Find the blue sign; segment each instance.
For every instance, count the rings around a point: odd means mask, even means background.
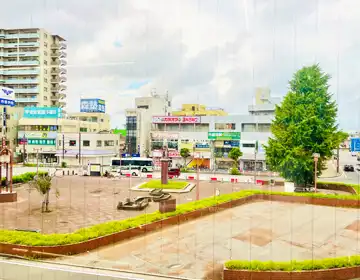
[[[351,138],[350,151],[353,152],[360,152],[360,138]]]
[[[105,101],[101,99],[81,99],[80,102],[80,112],[96,112],[105,113]]]
[[[15,99],[15,94],[14,89],[4,87],[0,87],[0,105],[13,107],[16,104]]]
[[[196,143],[195,146],[195,148],[200,149],[206,149],[210,148],[209,144],[207,143]]]
[[[140,157],[140,154],[138,153],[130,154],[126,153],[124,153],[121,155],[123,158],[132,157]]]
[[[240,143],[239,145],[239,141],[224,141],[224,146],[239,147]]]
[[[25,107],[24,112],[24,118],[50,118],[52,119],[57,118],[61,118],[62,114],[62,112],[61,108],[55,107]]]

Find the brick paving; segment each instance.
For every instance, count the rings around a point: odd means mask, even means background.
[[[104,247],[91,252],[73,257],[65,257],[56,261],[60,262],[84,265],[94,267],[118,269],[155,273],[172,276],[185,277],[192,279],[200,279],[214,268],[228,259],[289,261],[293,259],[299,260],[354,255],[360,253],[360,233],[358,228],[359,210],[300,204],[291,204],[267,201],[256,202],[219,212],[176,226],[171,227],[123,242]]]
[[[50,213],[41,213],[41,206],[42,198],[36,190],[24,186],[17,189],[18,195],[18,201],[14,203],[6,203],[0,204],[0,228],[11,229],[17,228],[30,229],[38,229],[45,233],[68,233],[80,228],[112,220],[119,220],[138,215],[142,213],[150,213],[158,210],[158,203],[151,203],[144,211],[120,211],[116,209],[117,203],[122,201],[130,195],[130,197],[143,196],[144,192],[130,191],[129,188],[138,184],[146,179],[125,178],[119,179],[112,179],[93,177],[67,176],[59,178],[54,178],[54,189],[57,188],[60,193],[60,197],[56,198],[54,190],[50,194]],[[202,181],[200,184],[200,198],[213,196],[217,187],[221,193],[229,193],[243,189],[260,188],[260,187],[247,184],[213,183]],[[182,194],[172,194],[176,198],[178,204],[189,202],[196,199],[196,192],[194,188],[190,193]],[[276,188],[276,190],[282,190],[282,188]]]

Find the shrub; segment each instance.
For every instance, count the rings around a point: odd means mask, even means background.
[[[67,167],[67,163],[63,161],[62,163],[61,161],[61,166],[62,168],[66,168]]]
[[[24,166],[27,167],[35,167],[38,165],[35,163],[25,163]]]
[[[241,175],[240,170],[239,172],[238,168],[234,167],[230,169],[230,174],[233,175]]]
[[[17,175],[13,176],[13,184],[22,183],[26,183],[34,179],[34,176],[38,173],[34,172],[29,172],[19,175]],[[47,172],[39,172],[39,175],[46,175],[49,173]],[[3,183],[5,180],[5,178],[2,178]]]
[[[194,171],[191,171],[186,168],[182,168],[179,170],[183,173],[190,173]]]

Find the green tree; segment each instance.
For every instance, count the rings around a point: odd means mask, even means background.
[[[184,168],[186,168],[187,164],[186,165],[186,160],[190,155],[190,150],[187,148],[182,148],[180,151],[180,155],[184,160]]]
[[[32,187],[36,189],[42,196],[43,194],[42,208],[42,212],[49,212],[49,207],[48,209],[49,201],[49,196],[52,186],[52,177],[48,175],[36,175],[33,180],[29,182],[30,187]],[[58,190],[56,190],[56,191],[56,195],[58,198],[59,194]]]
[[[332,153],[347,136],[344,132],[339,131],[336,121],[337,113],[337,104],[331,99],[332,95],[329,91],[329,83],[330,76],[322,71],[318,65],[313,65],[309,67],[304,67],[295,73],[292,80],[289,83],[290,87],[288,92],[280,106],[276,106],[275,117],[271,126],[271,131],[273,135],[265,146],[266,157],[267,163],[271,170],[279,172],[284,178],[292,181],[298,186],[305,186],[314,182],[314,163],[313,154],[316,153],[320,154],[317,168],[318,172],[317,176],[321,175],[322,170],[324,170],[326,161],[331,158]]]
[[[232,159],[234,162],[234,168],[237,168],[238,167],[238,163],[239,159],[243,154],[239,148],[235,147],[231,149],[228,155],[228,157]]]

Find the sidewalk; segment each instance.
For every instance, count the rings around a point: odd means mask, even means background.
[[[327,164],[327,169],[325,169],[322,173],[322,174],[319,178],[323,179],[330,178],[340,177],[342,175],[342,171],[340,169],[340,173],[337,173],[336,170],[336,166],[331,162],[333,161],[328,161]]]

